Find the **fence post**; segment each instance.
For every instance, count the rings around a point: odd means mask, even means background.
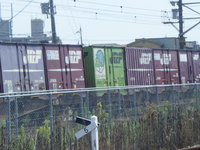
[[[156,85],[156,101],[158,105],[159,103],[159,96],[158,91],[158,87]]]
[[[118,113],[120,118],[121,116],[121,108],[122,110],[121,106],[122,108],[121,104],[121,100],[120,89],[118,89]]]
[[[149,101],[149,97],[148,86],[146,89],[146,101]]]
[[[18,108],[18,100],[16,96],[15,101],[15,122],[16,132],[16,136],[18,136],[18,119],[19,115]]]
[[[176,115],[173,113],[177,110],[175,110],[176,108],[175,103],[175,99],[174,95],[175,97],[174,92],[176,89],[176,88],[172,86],[171,88],[170,86],[170,91],[169,95],[170,93],[170,98],[172,98],[171,103],[172,103],[171,106],[171,112],[169,112],[170,114],[168,115],[172,118],[176,118]],[[172,119],[172,126],[175,131],[176,129],[176,124],[175,119]],[[168,107],[170,107],[169,105]]]
[[[87,110],[86,115],[88,118],[89,112],[89,92],[87,90],[86,99],[86,112]]]
[[[137,115],[137,101],[136,97],[136,93],[135,89],[133,94],[134,108],[134,115],[135,121],[137,121],[137,117],[136,119]]]
[[[7,121],[8,137],[8,150],[12,149],[11,148],[11,112],[10,101],[10,97],[7,97],[7,114],[8,112]]]
[[[108,90],[107,93],[108,91],[107,96],[108,96],[107,99],[108,97],[109,109],[108,107],[109,115],[109,121],[110,135],[110,141],[112,138],[112,109],[111,98],[111,94],[109,88]]]
[[[82,95],[80,100],[81,100],[80,104],[81,102],[81,116],[84,117],[84,106],[83,97]]]
[[[111,105],[111,99],[110,90],[108,90],[108,95],[109,109],[109,119],[111,124],[112,120],[112,105],[111,107],[112,103]]]
[[[198,85],[196,83],[195,87],[196,91],[195,92],[196,103],[196,107],[197,111],[199,107],[199,103],[198,96],[199,98],[198,94],[199,96],[198,91]]]
[[[50,131],[51,135],[50,133],[50,138],[51,142],[50,140],[51,146],[51,150],[53,150],[53,142],[54,138],[53,135],[54,137],[53,126],[53,106],[52,97],[52,93],[49,95],[50,99],[49,103],[50,107]]]

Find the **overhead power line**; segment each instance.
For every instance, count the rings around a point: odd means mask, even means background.
[[[9,20],[10,21],[13,19],[25,10],[34,0],[32,0],[28,2],[19,12],[12,16]]]
[[[142,10],[149,11],[158,12],[162,10],[150,9],[138,8],[126,6],[115,5],[106,3],[93,2],[89,1],[77,1],[74,3],[82,3],[93,4],[103,6],[109,6],[117,8],[124,8],[131,9]]]
[[[75,1],[74,3],[90,4],[92,4],[98,6],[105,6],[119,8],[123,7],[121,8],[132,9],[139,10],[150,11],[155,12],[159,12],[162,10],[150,9],[138,8],[127,6],[116,5],[107,3],[92,2],[90,1]],[[31,0],[15,0],[18,1],[24,2],[28,2]],[[36,0],[32,3],[36,3],[40,4],[42,2],[40,1],[36,1]],[[67,2],[71,1],[71,2],[74,0],[67,0]],[[59,6],[59,4],[56,5]]]
[[[87,17],[82,15],[83,16],[78,16],[62,14],[57,14],[58,17],[66,17],[84,19],[97,20],[101,20],[105,19],[109,21],[116,20],[114,21],[119,20],[119,22],[123,22],[123,20],[125,24],[125,22],[134,23],[139,23],[141,21],[148,23],[150,22],[150,24],[154,22],[156,22],[153,24],[158,24],[160,21],[160,19],[157,21],[153,19],[148,20],[150,19],[147,17],[148,19],[145,19],[146,17],[143,17],[127,15],[125,17],[125,14],[117,14],[101,13],[97,13],[88,11],[86,12],[82,11],[78,11],[81,12],[88,13],[93,16],[96,15],[96,17],[88,17],[88,14]],[[29,14],[35,14],[39,15],[42,14],[35,11],[24,11],[24,13]],[[109,20],[105,18],[113,18]],[[9,10],[8,10],[6,11],[11,11]],[[155,19],[157,19],[156,17]]]

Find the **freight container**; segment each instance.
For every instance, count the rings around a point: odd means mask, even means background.
[[[193,83],[194,81],[193,67],[192,60],[192,55],[191,51],[181,50],[178,51],[179,60],[180,76],[181,85],[182,84],[189,83]]]
[[[80,88],[84,88],[85,86],[84,75],[83,62],[82,51],[82,47],[79,45],[45,45],[44,48],[45,59],[46,67],[47,85],[48,89],[61,89]]]
[[[45,69],[46,83],[47,89],[62,89],[64,88],[63,73],[61,62],[61,56],[60,47],[57,45],[45,45],[44,47],[44,51]]]
[[[126,48],[125,49],[126,61],[127,79],[128,85],[153,85],[155,84],[154,75],[153,62],[152,51],[151,49],[139,48],[132,48],[128,47]]]
[[[192,63],[193,61],[192,65],[193,63],[193,68],[194,82],[196,83],[200,83],[200,52],[198,51],[192,51]]]
[[[62,60],[62,67],[65,68],[64,76],[64,87],[65,89],[72,88],[85,88],[84,70],[83,66],[82,47],[77,45],[62,45],[61,48],[62,52],[63,52],[61,60]]]
[[[96,87],[115,86],[125,86],[126,84],[125,72],[124,53],[124,49],[120,47],[116,47],[98,46],[90,46],[84,48],[85,71],[86,81],[86,85],[89,87]]]
[[[1,43],[0,47],[1,65],[1,79],[3,84],[1,87],[1,92],[16,92],[25,91],[38,90],[42,90],[46,88],[45,86],[45,82],[44,69],[42,51],[42,47],[38,45],[17,44],[5,43]]]
[[[164,84],[178,84],[180,83],[179,78],[179,70],[177,52],[176,50],[158,49],[153,49],[154,62],[155,72],[155,84],[159,85]]]

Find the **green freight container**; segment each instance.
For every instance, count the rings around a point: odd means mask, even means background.
[[[89,87],[98,87],[117,86],[125,86],[126,84],[125,72],[124,55],[124,49],[121,47],[117,47],[97,46],[88,46],[90,47],[85,47],[83,48],[84,52],[84,60],[85,74],[86,86]]]

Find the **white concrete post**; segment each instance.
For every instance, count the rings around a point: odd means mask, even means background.
[[[91,124],[95,124],[96,126],[96,128],[91,132],[91,136],[92,142],[91,141],[92,146],[92,150],[99,150],[99,146],[98,133],[98,121],[97,116],[92,116],[91,119]]]

